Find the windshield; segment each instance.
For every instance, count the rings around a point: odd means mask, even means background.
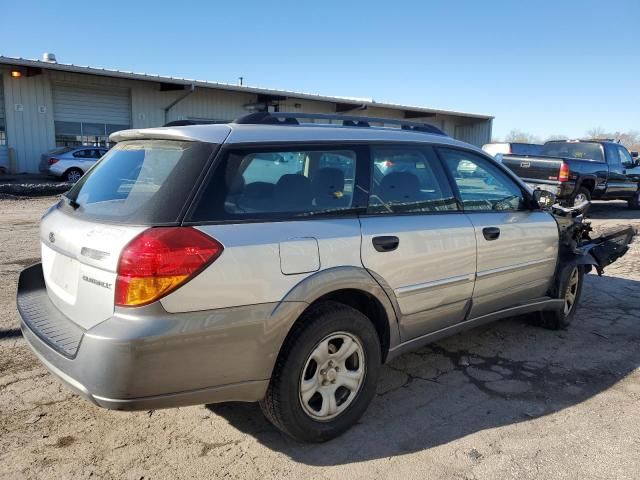
[[[566,158],[585,159],[589,159],[602,162],[605,161],[601,144],[592,142],[547,142],[542,148],[540,155],[547,156],[553,156]]]
[[[137,140],[121,142],[108,152],[66,195],[66,209],[78,216],[110,222],[144,224],[164,224],[177,222],[191,193],[196,185],[198,176],[202,173],[216,145],[206,143],[162,140]]]

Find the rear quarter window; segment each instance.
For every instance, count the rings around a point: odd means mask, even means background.
[[[306,217],[324,214],[341,214],[351,211],[355,206],[355,174],[359,147],[304,147],[300,146],[277,149],[263,149],[231,150],[225,153],[199,199],[189,222],[205,222],[283,219]]]

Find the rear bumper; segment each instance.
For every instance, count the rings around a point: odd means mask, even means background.
[[[264,397],[274,363],[291,321],[303,306],[294,301],[278,305],[266,304],[199,312],[172,314],[165,312],[159,303],[133,309],[116,309],[112,317],[85,332],[58,311],[48,298],[40,264],[36,264],[21,273],[18,291],[18,305],[24,337],[40,361],[72,390],[95,404],[106,408],[124,410],[151,409],[197,404],[231,401],[258,401]]]
[[[552,193],[559,199],[566,199],[570,198],[573,194],[575,189],[575,184],[566,182],[560,183],[550,183],[542,182],[538,180],[534,179],[526,179],[526,178],[522,180],[534,190],[538,188]]]

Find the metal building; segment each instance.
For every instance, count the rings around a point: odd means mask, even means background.
[[[479,146],[491,140],[492,116],[381,103],[369,99],[343,98],[161,76],[58,63],[53,55],[46,53],[41,61],[0,56],[0,165],[12,172],[37,172],[40,155],[58,146],[91,145],[106,145],[110,133],[122,129],[160,126],[170,121],[187,119],[227,122],[253,111],[290,111],[320,113],[337,113],[423,121],[439,127],[451,136]]]

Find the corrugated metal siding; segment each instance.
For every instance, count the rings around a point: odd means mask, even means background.
[[[479,147],[490,142],[491,138],[492,123],[491,120],[482,120],[484,121],[475,122],[471,124],[460,126],[456,126],[455,129],[454,138],[455,138]]]
[[[129,89],[121,87],[103,86],[86,86],[82,85],[53,83],[53,98],[54,120],[59,121],[108,123],[106,124],[131,125],[131,106]]]
[[[0,71],[0,118],[4,118],[5,117],[5,113],[4,90],[3,79],[2,79],[4,75]]]
[[[252,94],[245,94],[232,92],[198,89],[194,92],[175,105],[168,113],[168,121],[190,118],[204,119],[222,121],[231,121],[248,113],[243,106],[244,104],[255,102],[257,97]]]
[[[132,104],[132,119],[134,128],[158,127],[169,121],[188,119],[231,121],[247,113],[243,105],[257,102],[257,95],[214,90],[197,89],[170,108],[165,117],[165,109],[178,99],[184,96],[188,91],[184,90],[172,91],[160,91],[158,84],[138,84],[131,90]]]
[[[8,146],[16,150],[17,172],[37,172],[41,154],[56,146],[54,136],[51,92],[49,79],[46,73],[29,77],[24,76],[16,80],[7,75],[3,75],[3,79],[5,102],[5,119],[7,131]]]
[[[6,123],[4,119],[5,115],[4,116],[5,111],[3,89],[4,91],[3,80],[3,75],[0,70],[0,123],[2,124]],[[8,169],[8,147],[5,145],[0,145],[0,166]]]

